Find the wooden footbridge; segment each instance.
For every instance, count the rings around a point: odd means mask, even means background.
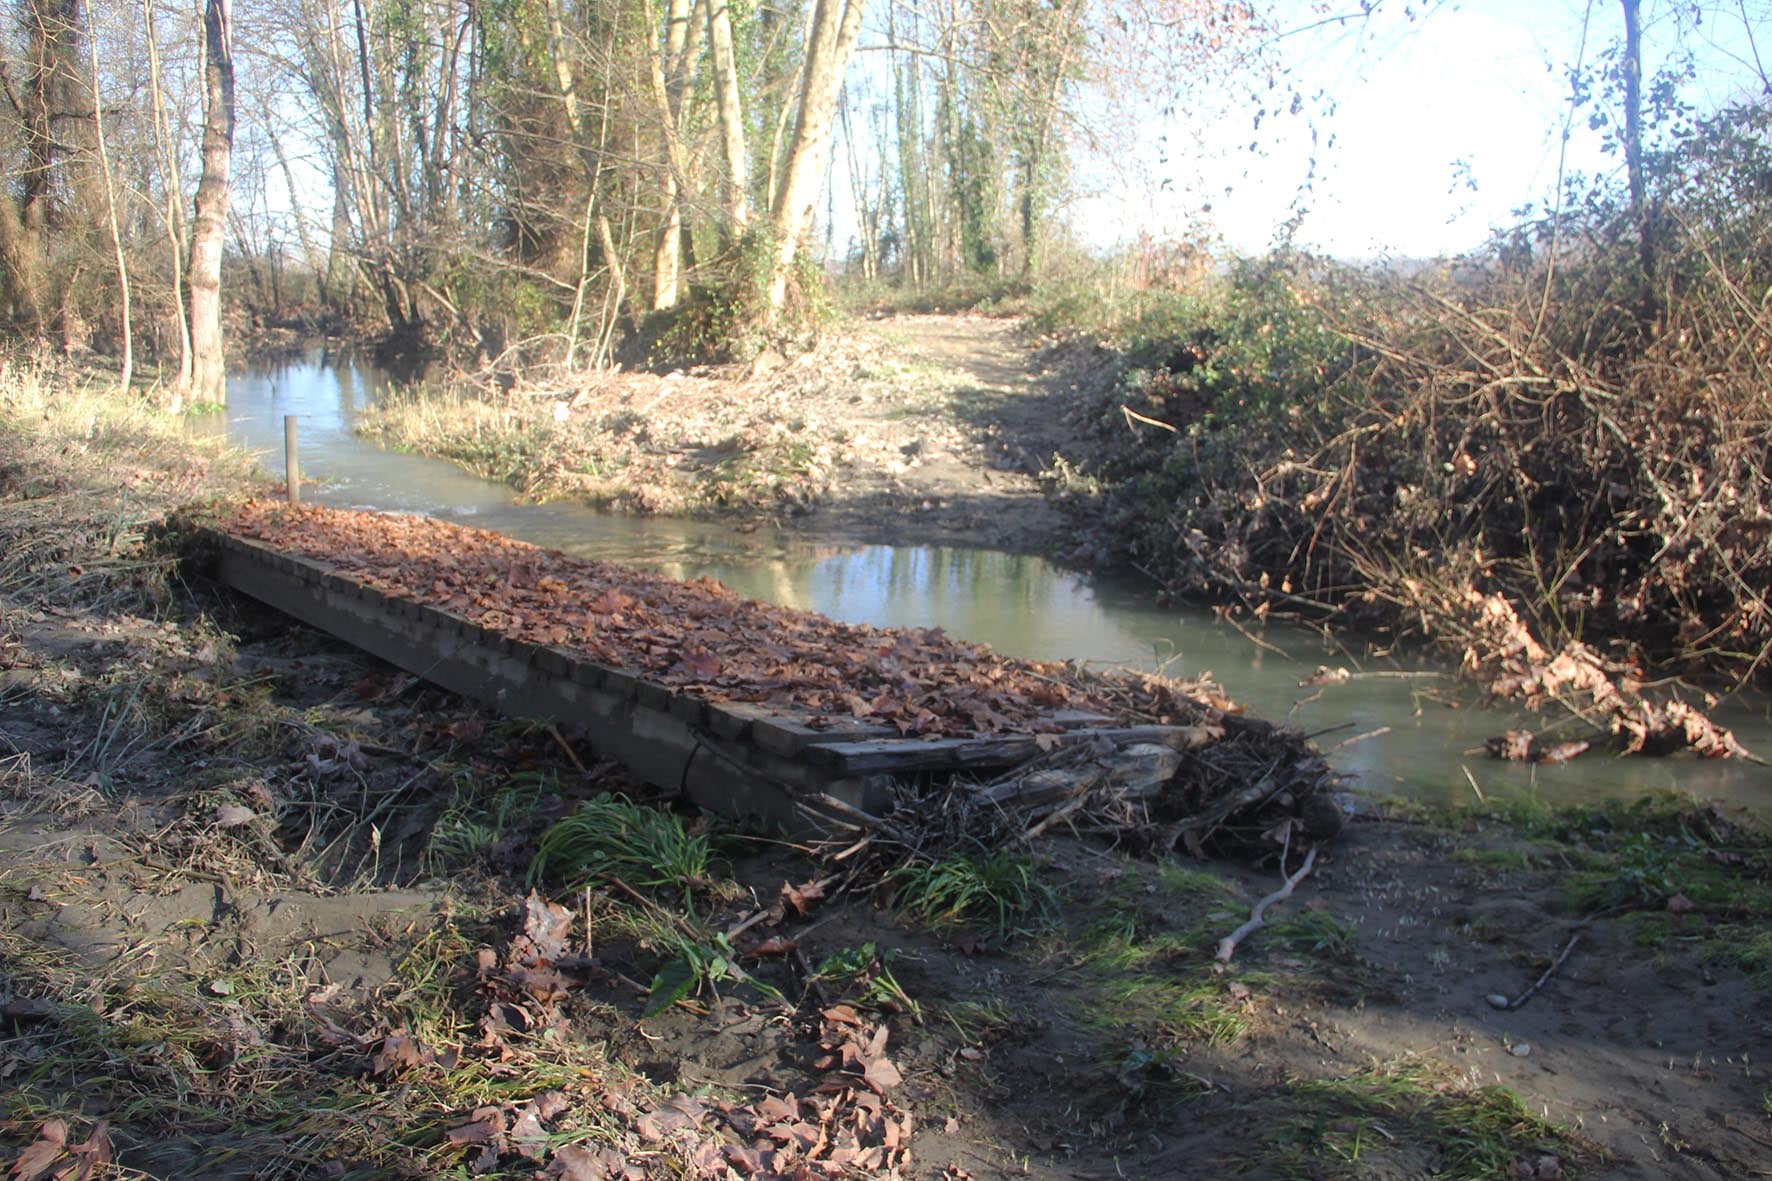
[[[894,728],[855,723],[813,725],[809,717],[751,704],[721,703],[655,683],[625,669],[591,661],[563,648],[517,640],[441,608],[394,596],[310,560],[212,529],[205,533],[218,581],[445,689],[482,702],[508,716],[551,720],[579,730],[598,754],[616,760],[637,777],[723,814],[760,816],[794,832],[814,827],[817,817],[877,811],[893,778],[975,772],[1012,767],[1062,744],[1106,738],[1119,748],[1141,747],[1140,765],[1150,767],[1150,748],[1167,747],[1176,758],[1156,760],[1171,775],[1192,738],[1184,727],[1122,726],[1096,713],[1050,713],[1026,733],[997,733],[967,737],[905,738]],[[1223,720],[1233,728],[1254,724],[1230,715]]]

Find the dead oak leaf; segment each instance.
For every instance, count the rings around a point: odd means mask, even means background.
[[[882,1056],[868,1062],[862,1074],[864,1082],[878,1094],[883,1094],[888,1090],[902,1084],[904,1080],[902,1074],[889,1058]]]
[[[784,882],[781,891],[781,898],[800,915],[807,915],[816,903],[823,900],[826,896],[824,887],[819,882],[810,882],[794,885]]]

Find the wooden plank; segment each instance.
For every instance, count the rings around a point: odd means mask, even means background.
[[[861,723],[841,723],[821,728],[812,726],[792,715],[772,711],[760,714],[753,719],[749,731],[751,741],[761,749],[785,757],[797,756],[805,749],[823,745],[861,740],[872,737],[883,738],[899,736],[895,729]]]
[[[582,685],[576,677],[549,676],[536,665],[540,654],[534,646],[499,637],[485,644],[462,644],[458,631],[459,621],[438,610],[399,611],[397,602],[381,594],[335,593],[314,576],[310,565],[295,567],[257,546],[222,546],[214,573],[220,581],[443,687],[481,701],[512,716],[559,719],[582,726],[597,754],[619,760],[636,776],[666,789],[684,791],[701,805],[736,816],[761,815],[791,831],[805,830],[794,803],[796,795],[836,789],[827,773],[803,763],[775,760],[753,749],[739,748],[714,759],[704,732],[668,712],[640,707],[629,691],[636,683],[631,674],[620,674],[620,691]]]
[[[874,774],[907,774],[920,771],[1014,765],[1040,752],[1035,736],[1018,734],[994,738],[882,739],[827,743],[804,748],[806,760],[830,770],[840,777]]]
[[[1094,727],[1113,724],[1114,719],[1108,715],[1082,710],[1058,710],[1042,716],[1042,721],[1061,728]]]
[[[1040,737],[1032,734],[1008,734],[986,737],[872,740],[827,743],[805,748],[802,756],[813,764],[827,768],[840,777],[1009,766],[1041,753]],[[1183,729],[1165,726],[1142,726],[1110,729],[1100,728],[1077,729],[1046,736],[1061,745],[1104,738],[1121,745],[1149,741],[1184,749],[1187,739]]]
[[[1032,758],[1055,741],[1066,744],[1105,737],[1119,744],[1155,742],[1186,750],[1187,731],[1172,726],[1107,728],[1108,717],[1083,711],[1056,711],[1041,720],[1054,734],[1016,733],[923,739],[902,737],[895,728],[845,718],[817,727],[808,715],[752,703],[717,703],[652,682],[636,672],[585,660],[567,648],[530,644],[441,608],[394,595],[258,543],[219,535],[225,582],[434,681],[509,711],[581,722],[591,729],[593,744],[660,786],[692,788],[703,803],[733,811],[756,810],[786,822],[793,807],[779,792],[822,791],[834,783],[865,784],[869,777],[1004,767]],[[695,754],[712,742],[722,751],[718,759]]]

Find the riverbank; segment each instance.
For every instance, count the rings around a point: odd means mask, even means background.
[[[163,418],[48,386],[4,397],[0,486],[0,702],[0,1078],[0,1161],[103,1160],[120,1177],[602,1176],[630,1164],[648,1176],[780,1175],[795,1157],[905,1177],[1318,1176],[1744,1177],[1763,1165],[1772,1136],[1765,1006],[1772,975],[1772,855],[1765,837],[1696,804],[1554,812],[1528,803],[1452,814],[1369,813],[1323,851],[1315,870],[1222,967],[1212,951],[1279,882],[1272,868],[1138,858],[1063,836],[946,863],[942,876],[881,882],[877,869],[617,797],[645,795],[563,732],[503,720],[179,574],[178,553],[155,530],[171,507],[240,490],[244,466]],[[560,820],[579,814],[624,840],[592,883],[560,869]],[[676,1006],[646,1011],[670,965],[693,967]],[[979,892],[984,909],[937,905],[939,882]],[[530,867],[546,841],[545,899],[527,901]]]
[[[419,390],[384,398],[361,416],[361,430],[386,446],[449,459],[534,501],[574,500],[619,512],[726,518],[742,529],[774,528],[863,543],[969,545],[1024,553],[1059,554],[1070,548],[1071,521],[1045,494],[1048,467],[1064,430],[1047,384],[1007,320],[930,315],[861,322],[792,360],[771,352],[744,366],[702,367],[665,374],[618,372],[565,376],[545,370],[460,380],[451,390]]]

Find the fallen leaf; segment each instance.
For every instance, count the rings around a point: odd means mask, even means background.
[[[405,1033],[395,1032],[385,1037],[371,1059],[371,1073],[375,1075],[388,1075],[425,1064],[428,1056],[424,1048],[414,1039]]]
[[[450,1144],[457,1146],[488,1143],[499,1137],[503,1132],[502,1120],[481,1119],[450,1129],[446,1134],[446,1138]]]
[[[869,1062],[863,1072],[863,1080],[878,1093],[884,1094],[886,1090],[903,1084],[903,1076],[893,1063],[887,1057],[880,1057]]]
[[[65,1157],[63,1145],[59,1142],[43,1139],[39,1139],[24,1149],[11,1167],[10,1176],[16,1181],[34,1181],[47,1175],[55,1165]]]
[[[566,1145],[556,1150],[542,1177],[564,1181],[607,1181],[625,1176],[627,1161],[625,1154],[614,1148],[606,1146],[588,1147],[581,1145]]]
[[[253,809],[239,805],[229,804],[216,807],[215,820],[218,827],[225,829],[243,826],[256,819],[257,814]]]
[[[780,892],[783,900],[801,915],[808,914],[816,903],[823,900],[825,896],[825,889],[818,882],[808,882],[798,885],[791,885],[784,882]]]

